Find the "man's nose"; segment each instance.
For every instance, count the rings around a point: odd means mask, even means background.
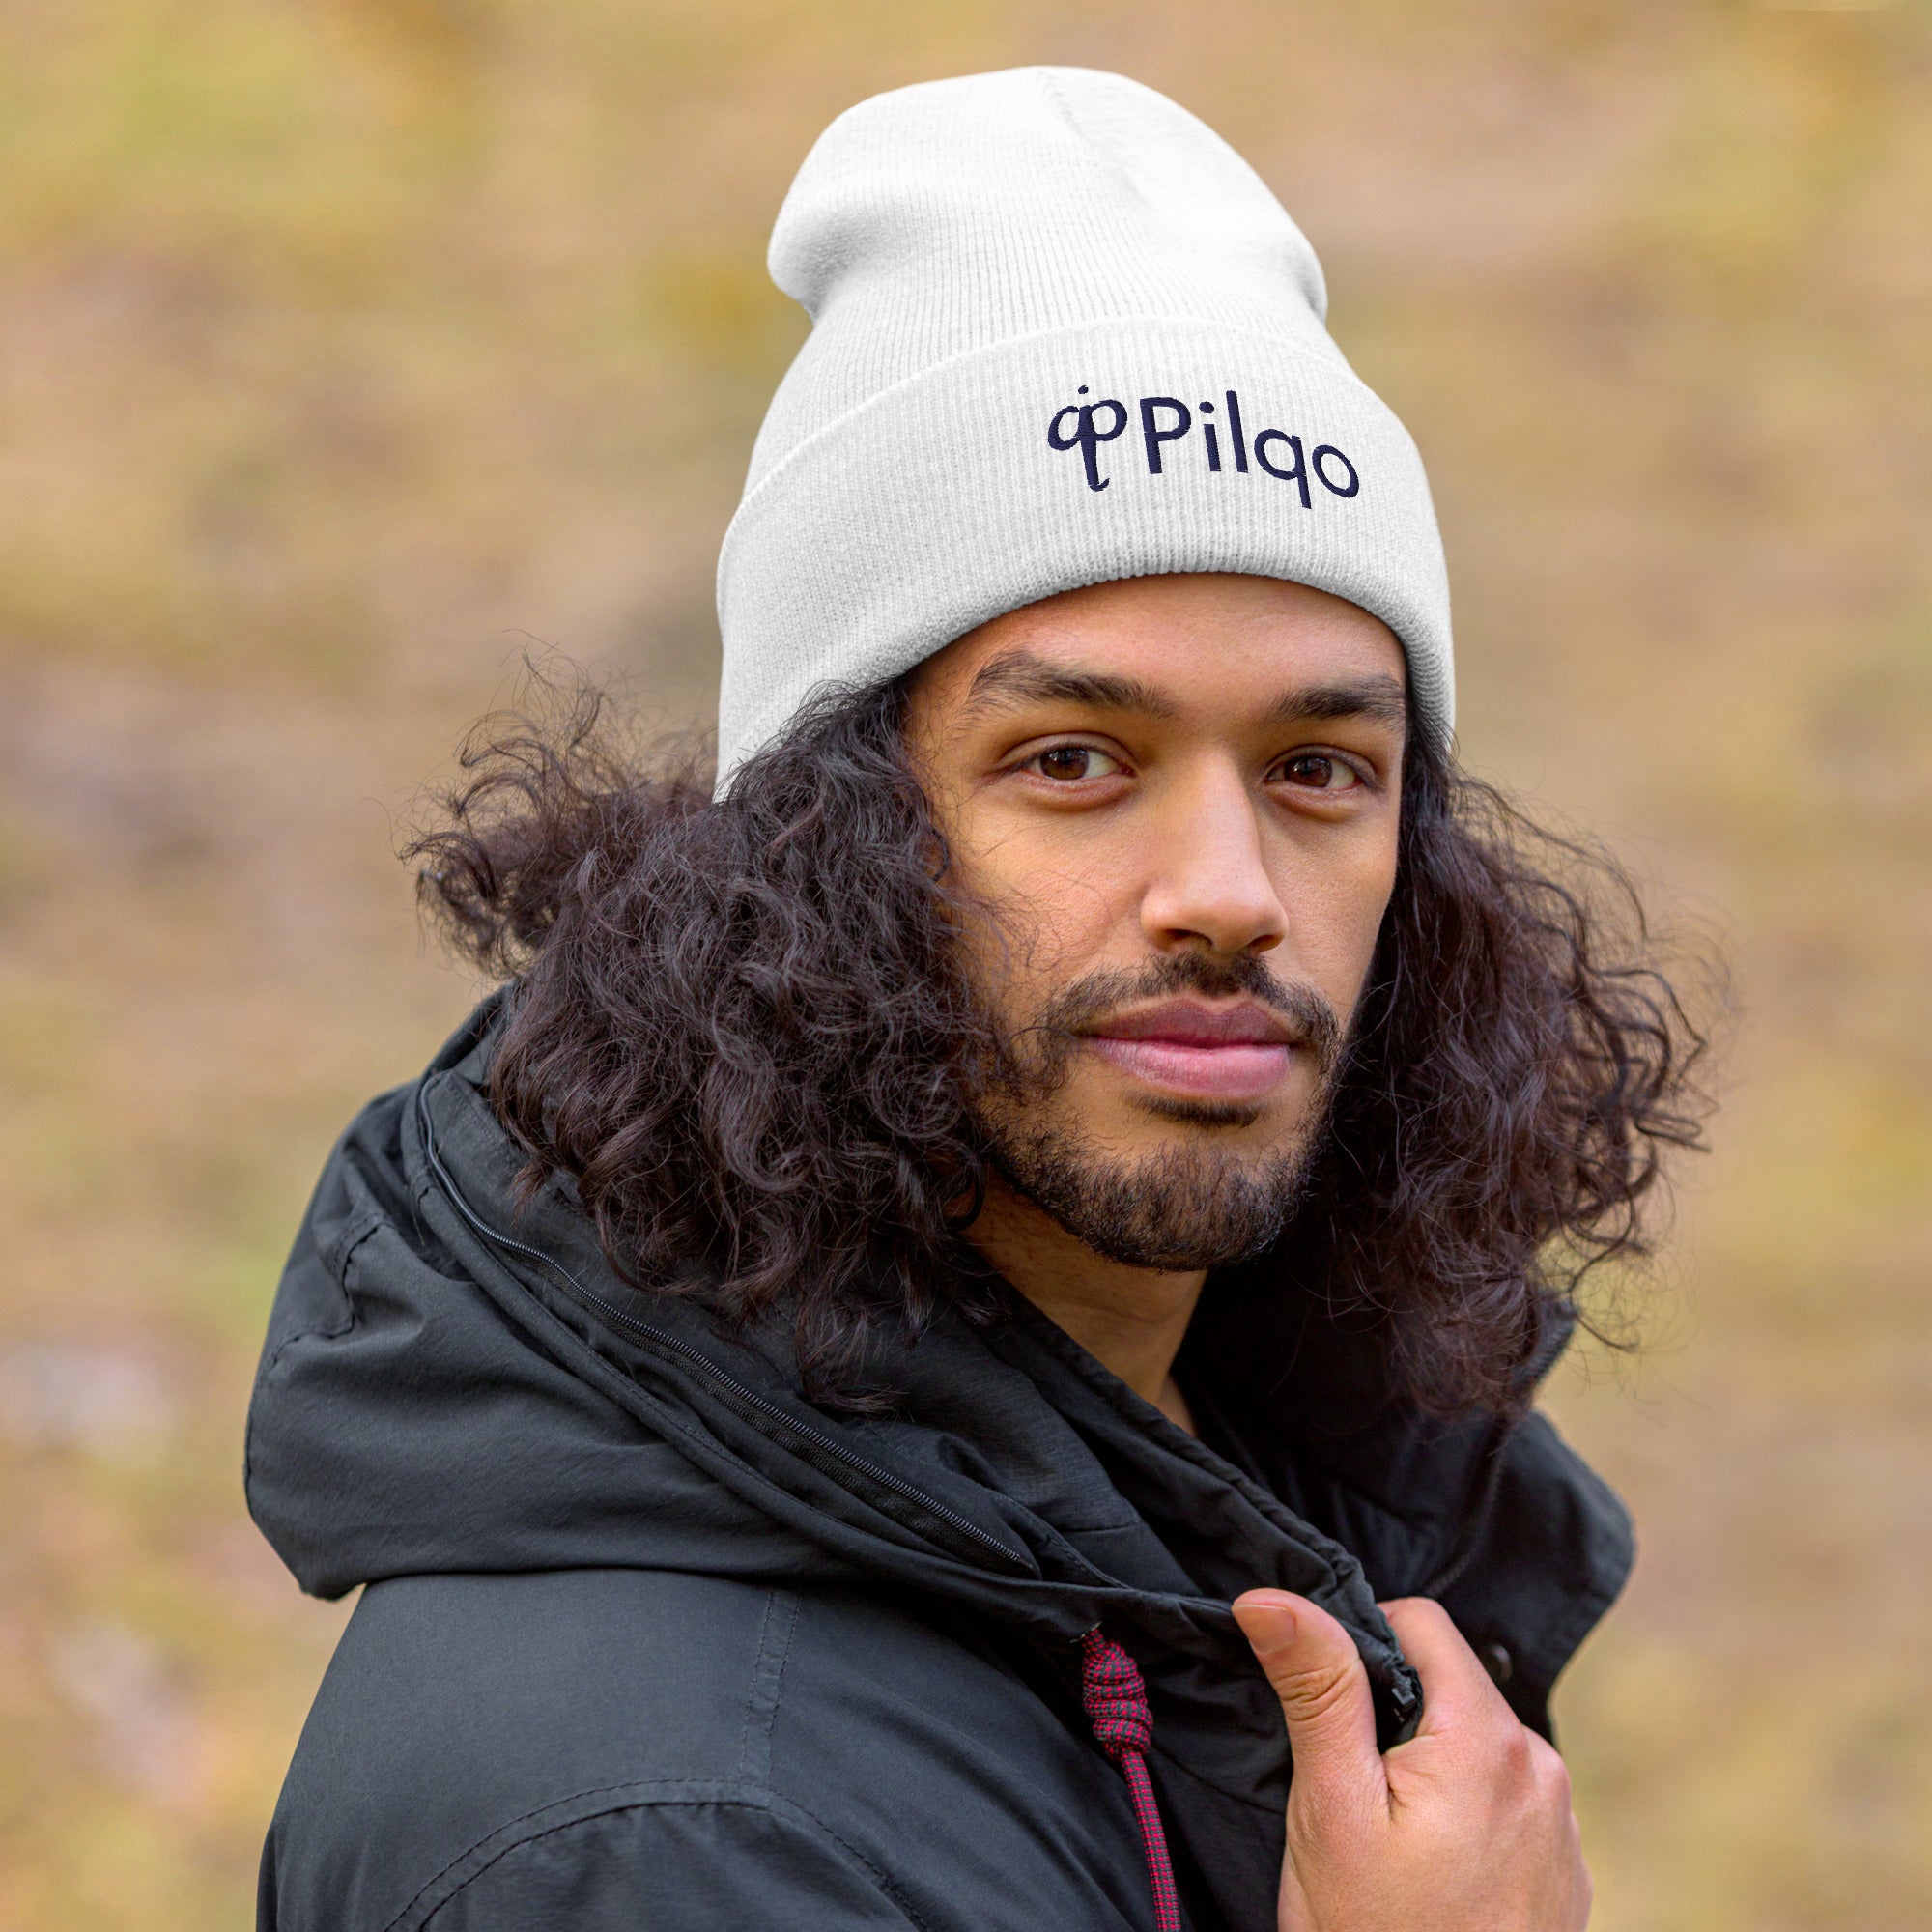
[[[1239,770],[1231,763],[1210,766],[1171,783],[1156,803],[1153,861],[1142,903],[1142,924],[1150,944],[1163,952],[1203,945],[1218,953],[1266,952],[1288,936],[1287,911],[1266,866],[1257,802]]]

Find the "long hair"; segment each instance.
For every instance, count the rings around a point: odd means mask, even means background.
[[[970,1096],[1004,1050],[950,940],[966,909],[949,873],[946,845],[902,750],[903,687],[821,696],[714,801],[702,760],[624,749],[594,688],[582,687],[548,721],[486,719],[461,753],[462,781],[439,797],[439,822],[410,844],[423,903],[472,963],[515,984],[490,1076],[493,1106],[526,1151],[525,1188],[567,1173],[616,1273],[640,1290],[673,1293],[696,1283],[730,1321],[789,1308],[807,1363],[852,1362],[879,1319],[917,1333],[946,1294],[972,1295],[956,1244],[982,1193],[987,1160]],[[1518,1400],[1521,1365],[1553,1304],[1574,1306],[1591,1270],[1650,1252],[1647,1214],[1668,1148],[1696,1146],[1703,1104],[1690,1077],[1706,1041],[1656,962],[1634,890],[1605,855],[1548,835],[1418,735],[1405,765],[1397,877],[1327,1129],[1279,1257],[1310,1293],[1384,1319],[1399,1378],[1417,1402],[1439,1411]]]

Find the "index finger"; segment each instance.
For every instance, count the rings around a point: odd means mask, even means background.
[[[1440,1604],[1427,1598],[1394,1600],[1379,1605],[1424,1687],[1424,1710],[1418,1733],[1438,1730],[1454,1723],[1507,1721],[1513,1727],[1519,1722],[1485,1667]]]

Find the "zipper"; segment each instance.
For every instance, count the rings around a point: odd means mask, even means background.
[[[463,1220],[491,1247],[523,1257],[545,1268],[572,1295],[609,1321],[695,1368],[732,1400],[776,1422],[861,1476],[924,1511],[977,1544],[995,1552],[1009,1571],[1014,1566],[1013,1551],[948,1505],[849,1448],[831,1435],[815,1429],[742,1382],[679,1337],[632,1315],[580,1282],[547,1251],[500,1233],[472,1208],[440,1159],[427,1104],[426,1082],[418,1085],[415,1107],[426,1160],[440,1187]]]

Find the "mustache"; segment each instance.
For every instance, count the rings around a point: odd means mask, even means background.
[[[1088,975],[1050,996],[1025,1033],[1038,1037],[1036,1043],[1055,1059],[1064,1057],[1076,1036],[1123,1008],[1189,992],[1210,998],[1248,997],[1283,1017],[1324,1077],[1333,1071],[1343,1050],[1345,1025],[1327,999],[1310,985],[1279,980],[1257,955],[1186,952],[1152,961],[1138,971],[1114,969]]]

